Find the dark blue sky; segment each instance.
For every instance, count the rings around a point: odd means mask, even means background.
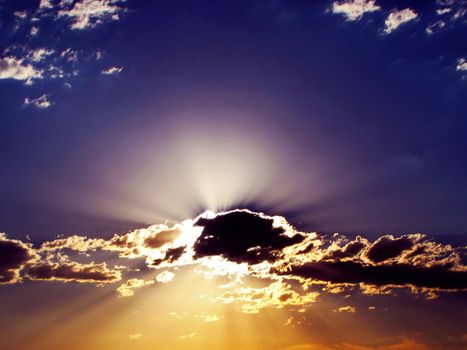
[[[153,221],[174,220],[198,214],[208,203],[203,196],[210,197],[218,209],[243,204],[289,216],[292,221],[314,231],[374,234],[421,232],[444,239],[465,240],[467,201],[467,66],[462,65],[467,54],[466,2],[408,1],[376,1],[378,8],[354,19],[332,7],[333,1],[133,1],[114,4],[88,21],[72,13],[72,5],[51,1],[52,7],[38,8],[38,1],[5,1],[0,1],[0,160],[0,230],[13,236],[42,239],[64,233],[108,234]],[[389,14],[409,8],[418,16],[399,24],[389,33],[384,32]],[[39,48],[54,50],[38,58],[33,55]],[[440,21],[433,33],[427,33],[427,27]],[[14,69],[13,58],[21,69]]]

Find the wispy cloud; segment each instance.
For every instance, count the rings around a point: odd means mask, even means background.
[[[38,108],[42,109],[49,108],[53,103],[50,99],[49,95],[45,94],[39,97],[35,98],[32,98],[26,97],[24,101],[24,105],[27,106],[32,105]]]
[[[80,30],[92,28],[107,21],[114,21],[119,19],[119,13],[120,13],[126,10],[118,5],[119,1],[111,0],[82,0],[76,2],[69,7],[65,7],[58,12],[58,17],[68,17],[72,19],[71,29]]]
[[[101,72],[102,75],[116,75],[120,74],[123,70],[123,68],[122,67],[112,66],[113,67],[109,67]]]

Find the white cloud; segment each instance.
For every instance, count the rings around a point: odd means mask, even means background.
[[[31,99],[27,97],[25,98],[24,103],[25,106],[33,105],[38,108],[43,109],[50,107],[53,103],[50,100],[48,95],[45,94],[37,98]]]
[[[103,56],[103,51],[99,49],[97,49],[95,53],[95,59],[97,60],[101,60]]]
[[[39,5],[39,9],[49,8],[53,8],[53,5],[50,0],[41,0]]]
[[[346,0],[339,2],[334,2],[332,5],[332,12],[336,14],[342,14],[350,21],[355,21],[360,19],[364,14],[368,12],[372,12],[376,11],[380,9],[375,0]]]
[[[40,29],[36,26],[33,26],[32,28],[31,26],[30,35],[35,36],[38,34],[39,30]]]
[[[118,287],[116,290],[122,298],[123,297],[129,297],[134,295],[134,289],[135,289],[154,284],[155,282],[154,280],[150,280],[146,281],[141,279],[134,278],[127,281]]]
[[[455,20],[457,20],[463,17],[467,14],[467,8],[460,8],[453,16],[452,18]]]
[[[37,69],[30,64],[24,63],[24,60],[11,56],[0,58],[0,79],[12,79],[26,81],[27,83],[31,83],[33,79],[39,79],[43,78],[42,71]]]
[[[457,71],[467,71],[467,60],[464,58],[459,58],[457,62],[458,63],[456,67]]]
[[[32,51],[28,53],[28,58],[33,61],[36,62],[40,62],[46,57],[52,55],[55,51],[52,49],[39,48],[37,49]]]
[[[77,2],[70,8],[60,10],[58,13],[58,17],[70,17],[73,21],[71,27],[73,29],[87,29],[103,23],[104,20],[119,20],[118,13],[124,11],[124,9],[115,4],[118,2],[114,0],[82,0]]]
[[[389,34],[403,24],[413,20],[418,17],[417,13],[416,13],[411,9],[410,8],[406,8],[406,9],[398,11],[397,10],[390,13],[386,20],[385,21],[385,30],[384,28],[385,33]]]
[[[167,271],[165,271],[156,276],[156,281],[160,282],[161,283],[167,283],[173,280],[174,276],[175,276],[174,273]]]
[[[438,15],[443,15],[449,13],[451,10],[451,8],[441,8],[443,9],[439,9],[436,11]]]
[[[110,67],[102,71],[101,74],[106,75],[116,75],[122,72],[123,68],[122,67],[118,67],[115,66],[111,67]]]
[[[445,28],[445,22],[441,20],[438,21],[427,26],[426,31],[426,33],[430,35],[434,33],[436,31],[441,30],[444,26]]]
[[[26,18],[27,16],[27,12],[25,11],[18,11],[14,12],[15,17],[22,19]]]
[[[64,58],[69,62],[76,62],[78,59],[78,52],[75,50],[70,49],[72,48],[66,48],[68,49],[64,50],[60,53],[60,57]]]

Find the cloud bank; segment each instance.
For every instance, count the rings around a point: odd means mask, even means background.
[[[171,226],[162,224],[154,225],[105,239],[75,235],[44,242],[37,248],[17,240],[9,240],[5,235],[1,236],[2,258],[0,262],[0,276],[2,283],[17,283],[23,279],[48,281],[105,284],[125,279],[125,271],[109,268],[106,262],[79,263],[71,260],[67,254],[84,255],[91,259],[105,253],[116,255],[122,260],[145,259],[146,268],[158,273],[150,279],[128,278],[116,289],[119,294],[126,297],[134,295],[137,289],[157,283],[170,283],[180,267],[196,267],[207,277],[228,277],[231,282],[217,300],[224,303],[241,302],[243,312],[255,313],[266,307],[282,307],[286,306],[305,307],[317,301],[321,293],[340,293],[345,290],[355,290],[367,295],[376,294],[390,294],[395,290],[403,288],[415,294],[423,294],[432,299],[442,292],[458,292],[467,290],[466,248],[437,243],[418,233],[399,236],[385,235],[372,242],[360,236],[350,240],[342,234],[323,235],[298,231],[281,216],[272,216],[247,210],[235,210],[221,213],[207,212],[192,220],[187,220]],[[245,286],[242,281],[253,278],[263,283],[265,287],[253,288]]]

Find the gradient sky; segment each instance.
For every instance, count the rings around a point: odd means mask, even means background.
[[[0,233],[0,322],[0,329],[7,330],[5,349],[249,349],[328,350],[467,349],[466,293],[467,195],[467,0],[400,1],[396,0],[230,1],[0,0]],[[244,207],[252,218],[283,220],[279,226],[292,236],[316,240],[313,247],[298,247],[299,243],[269,237],[270,229],[231,214]],[[213,244],[206,232],[215,215],[235,218],[220,231],[241,235],[225,245]],[[250,297],[276,289],[278,294],[260,306]],[[290,300],[279,297],[288,287],[296,293]],[[195,242],[201,232],[206,236],[206,246]],[[222,292],[230,287],[235,296],[228,300]],[[179,243],[175,231],[191,237]],[[333,277],[321,273],[340,268]],[[361,248],[349,253],[353,242]],[[389,277],[382,282],[373,275]],[[201,213],[207,222],[197,222]],[[260,263],[264,257],[269,272]]]

